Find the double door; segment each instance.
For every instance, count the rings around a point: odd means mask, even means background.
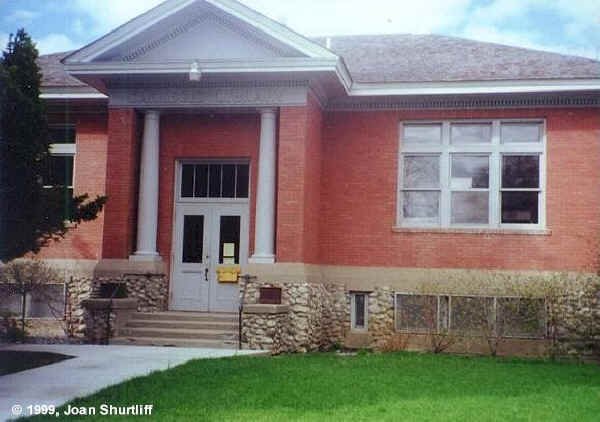
[[[176,209],[170,307],[173,310],[188,311],[232,312],[237,309],[239,298],[238,284],[220,281],[218,275],[220,270],[247,264],[248,254],[248,203],[178,203]]]

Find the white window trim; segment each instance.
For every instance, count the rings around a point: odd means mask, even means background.
[[[366,292],[350,292],[350,303],[351,325],[351,331],[356,332],[368,332],[368,325],[369,315],[368,311],[369,305],[369,294]],[[364,327],[356,327],[355,301],[356,295],[365,295],[364,308],[365,306],[364,315]]]
[[[540,230],[546,230],[546,180],[547,176],[546,167],[547,148],[546,121],[542,118],[510,119],[464,119],[442,120],[412,120],[399,122],[399,143],[398,158],[396,227],[414,229],[462,229],[469,230],[475,229]],[[490,174],[489,187],[490,196],[489,203],[489,224],[451,224],[451,208],[450,181],[451,173],[450,158],[452,154],[470,155],[468,154],[489,155],[490,159],[489,176]],[[540,173],[540,180],[538,208],[538,224],[515,224],[501,223],[501,189],[502,155],[539,155],[540,159],[539,169]],[[440,200],[439,219],[438,223],[420,223],[416,221],[408,221],[403,219],[403,165],[405,155],[440,155]],[[454,123],[492,123],[492,138],[491,143],[481,144],[463,144],[459,146],[453,146],[450,142],[450,126]],[[541,127],[541,141],[537,143],[501,143],[500,134],[500,123],[539,123]],[[442,124],[442,142],[436,145],[428,144],[420,145],[403,143],[404,126],[410,124]]]
[[[50,144],[49,149],[49,151],[50,155],[59,156],[76,155],[76,144],[63,144],[57,143],[55,144]]]

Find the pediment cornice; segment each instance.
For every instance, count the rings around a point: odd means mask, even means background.
[[[214,24],[219,25],[228,29],[245,39],[262,47],[267,49],[277,55],[282,56],[289,55],[294,51],[288,48],[283,48],[270,41],[249,28],[244,28],[240,25],[233,22],[229,19],[211,12],[205,12],[188,19],[179,25],[173,26],[165,30],[163,35],[155,37],[143,43],[136,46],[120,56],[120,61],[127,62],[135,61],[139,59],[143,60],[143,56],[156,49],[172,42],[202,24]]]

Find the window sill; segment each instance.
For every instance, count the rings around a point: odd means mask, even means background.
[[[420,233],[443,234],[468,234],[491,235],[519,235],[550,236],[553,232],[549,229],[519,229],[497,228],[438,228],[434,227],[428,228],[405,227],[393,226],[392,231],[396,233]]]

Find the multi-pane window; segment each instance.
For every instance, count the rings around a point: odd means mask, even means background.
[[[50,148],[50,154],[47,161],[48,165],[43,179],[44,187],[49,189],[60,187],[64,188],[64,218],[69,219],[70,202],[73,194],[74,161],[76,152],[75,133],[75,127],[70,125],[63,126],[52,126],[49,128]]]
[[[543,227],[544,203],[543,181],[544,157],[543,121],[492,120],[488,121],[455,121],[402,123],[401,128],[401,146],[399,208],[399,221],[404,227]]]
[[[181,167],[181,175],[180,192],[181,198],[216,198],[239,199],[247,199],[249,192],[249,164],[221,163],[203,163],[201,164],[183,164]]]

